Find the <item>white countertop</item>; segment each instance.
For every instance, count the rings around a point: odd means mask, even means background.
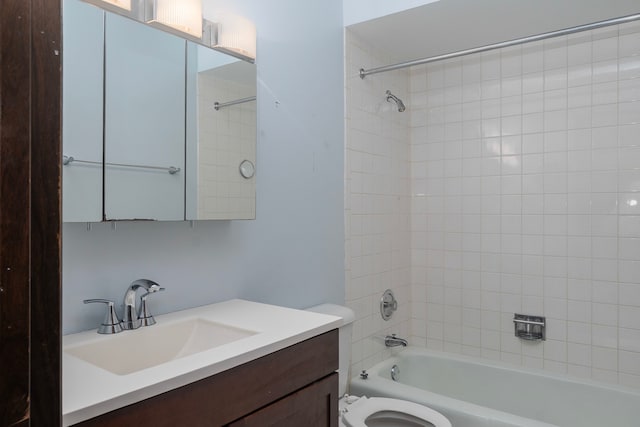
[[[257,332],[253,335],[204,351],[125,375],[119,375],[103,369],[70,354],[66,350],[81,345],[111,338],[124,334],[134,334],[140,330],[126,331],[113,335],[100,335],[94,330],[64,336],[62,357],[63,399],[63,425],[68,426],[96,416],[213,375],[339,327],[343,321],[338,317],[242,300],[232,300],[224,302],[156,316],[157,325],[197,318]],[[127,348],[117,350],[126,354]]]

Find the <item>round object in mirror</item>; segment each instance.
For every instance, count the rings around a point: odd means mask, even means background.
[[[253,177],[255,173],[255,167],[253,163],[249,160],[243,160],[240,164],[239,169],[240,173],[245,179],[249,179]]]

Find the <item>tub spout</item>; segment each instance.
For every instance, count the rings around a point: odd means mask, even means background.
[[[397,337],[396,338],[396,334],[392,334],[391,336],[387,335],[385,338],[385,346],[390,347],[402,346],[405,347],[408,345],[408,341],[404,339]]]

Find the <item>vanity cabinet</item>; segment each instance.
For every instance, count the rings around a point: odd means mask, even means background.
[[[334,330],[201,380],[83,422],[75,425],[82,426],[146,425],[173,427],[178,426],[227,426],[231,427],[272,426],[338,427],[338,377],[336,371],[338,367],[338,331]]]
[[[306,387],[268,406],[229,424],[229,427],[299,426],[336,426],[338,420],[337,403],[333,403],[332,399],[336,399],[338,384],[338,375],[335,373]]]

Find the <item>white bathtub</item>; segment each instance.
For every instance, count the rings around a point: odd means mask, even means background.
[[[400,351],[397,355],[367,370],[369,377],[365,380],[358,377],[352,379],[350,393],[356,395],[392,397],[418,402],[439,411],[451,421],[454,427],[622,427],[640,427],[640,391],[548,374],[543,372],[510,367],[496,363],[481,361],[472,358],[410,347]],[[397,365],[400,370],[398,381],[391,380],[390,372],[393,365]]]

